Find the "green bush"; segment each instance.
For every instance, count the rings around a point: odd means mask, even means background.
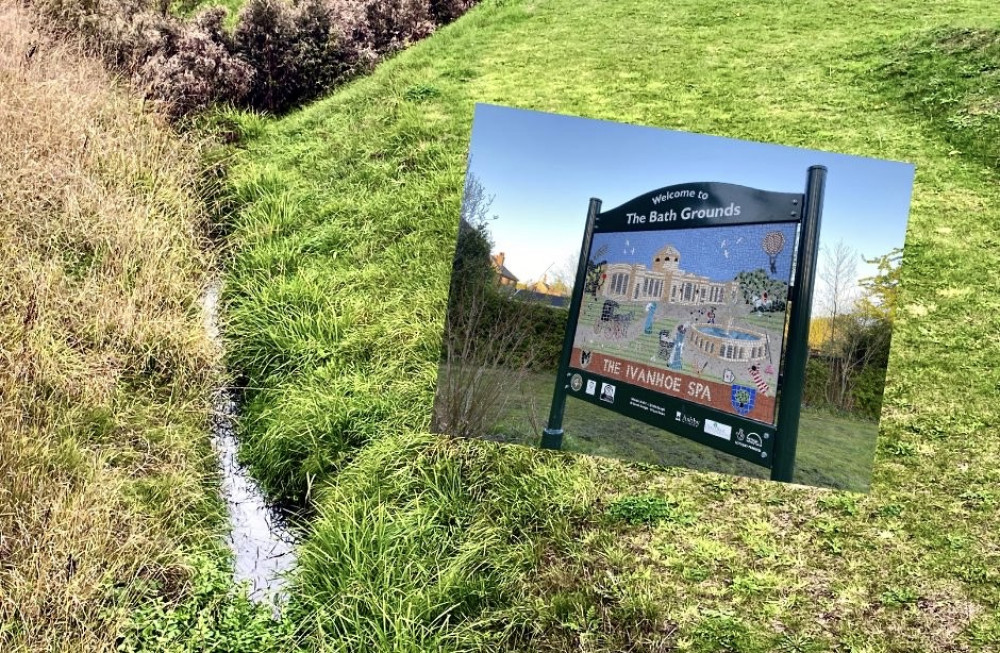
[[[860,373],[853,379],[853,395],[855,412],[866,419],[876,420],[880,418],[886,371],[883,367],[870,366],[862,369]]]
[[[809,406],[818,407],[828,406],[827,389],[831,376],[831,369],[829,364],[824,358],[809,358],[806,365],[805,384],[803,391],[803,403]]]
[[[546,304],[525,302],[498,295],[494,299],[496,310],[510,315],[517,323],[525,325],[528,330],[526,336],[511,353],[511,361],[529,359],[529,368],[535,370],[554,370],[558,367],[568,316],[568,310],[552,307]]]
[[[513,299],[498,286],[490,257],[492,243],[484,226],[474,227],[463,221],[460,226],[453,266],[449,300],[449,319],[453,320],[462,302],[483,300],[482,317],[477,322],[475,337],[483,340],[495,337],[497,333],[506,333],[505,323],[514,329],[525,330],[522,338],[513,339],[517,345],[507,352],[503,365],[513,368],[521,368],[526,360],[531,369],[550,370],[557,368],[569,311],[544,304]]]

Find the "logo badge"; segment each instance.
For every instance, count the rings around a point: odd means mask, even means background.
[[[587,381],[586,386],[586,394],[593,396],[596,392],[596,381],[591,379]]]
[[[729,440],[731,439],[732,431],[732,426],[709,419],[705,419],[704,431],[711,435]]]
[[[735,376],[731,369],[725,369],[723,375],[723,379],[726,384],[731,384],[735,381]]]
[[[585,369],[589,366],[591,362],[592,352],[585,350],[581,350],[580,361],[580,366]]]
[[[754,407],[756,392],[755,388],[739,385],[733,385],[731,393],[731,404],[738,414],[743,415],[748,415]]]
[[[697,418],[684,414],[681,410],[676,412],[675,420],[692,427],[697,428],[701,426],[700,422]]]
[[[583,386],[583,377],[579,374],[573,374],[571,378],[570,384],[573,391],[578,392]]]

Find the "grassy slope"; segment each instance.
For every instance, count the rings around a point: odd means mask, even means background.
[[[492,1],[327,100],[277,122],[243,121],[252,139],[234,175],[234,191],[244,206],[235,220],[233,263],[228,296],[234,364],[246,371],[251,392],[245,427],[246,454],[269,489],[295,498],[320,485],[315,532],[303,553],[297,619],[321,642],[400,650],[475,647],[488,637],[528,649],[645,650],[845,650],[868,651],[943,650],[952,641],[980,651],[1000,646],[998,475],[996,337],[1000,259],[995,248],[1000,188],[980,159],[957,155],[936,121],[912,110],[876,82],[878,65],[925,28],[943,24],[988,24],[990,2],[814,2],[807,10],[789,11],[771,3],[625,1]],[[425,435],[472,109],[477,100],[914,162],[918,168],[903,276],[905,309],[897,325],[871,495],[862,497],[675,470],[658,471],[480,443],[446,443]],[[617,496],[645,493],[671,497],[681,516],[651,527],[610,522],[603,507]]]

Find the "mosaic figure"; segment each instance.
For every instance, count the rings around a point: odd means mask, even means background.
[[[685,324],[678,324],[676,331],[674,342],[673,353],[670,362],[668,366],[673,369],[683,369],[682,356],[685,338],[687,329]]]
[[[644,327],[644,334],[651,334],[653,331],[653,323],[657,306],[656,302],[648,302],[645,308],[647,313],[646,321]]]
[[[670,331],[665,329],[659,331],[659,349],[657,355],[658,356],[665,361],[670,359],[674,347],[674,343],[670,338]]]

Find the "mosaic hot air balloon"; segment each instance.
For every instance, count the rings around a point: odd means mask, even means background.
[[[771,274],[777,274],[776,265],[777,255],[783,250],[785,243],[785,237],[780,231],[774,231],[765,235],[762,242],[762,249],[769,255],[770,269]]]

